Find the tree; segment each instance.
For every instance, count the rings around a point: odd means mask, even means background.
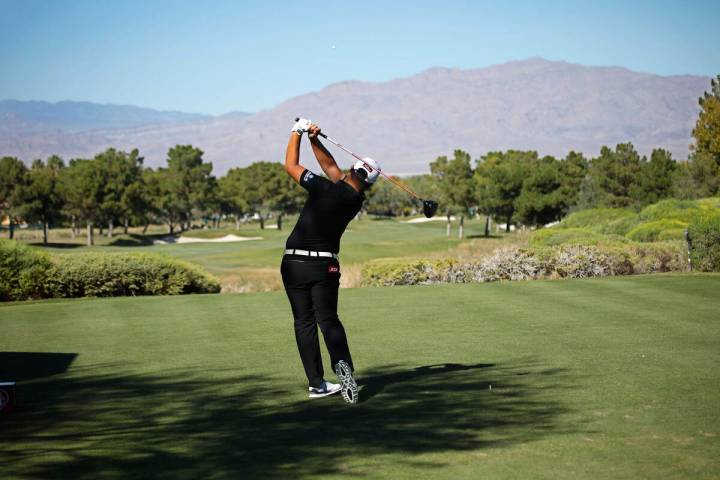
[[[566,206],[563,195],[560,163],[554,157],[546,156],[538,162],[528,173],[527,177],[523,182],[520,194],[515,201],[515,213],[513,218],[520,223],[529,225],[540,226],[560,219]]]
[[[266,207],[271,211],[277,212],[277,226],[278,230],[282,230],[282,220],[284,215],[288,214],[297,213],[302,207],[306,199],[305,191],[286,173],[282,164],[275,162],[257,162],[256,165],[260,163],[262,169],[266,171],[261,184]]]
[[[696,153],[708,154],[714,158],[716,162],[720,164],[720,74],[715,79],[711,79],[711,87],[709,92],[705,92],[701,98],[699,98],[700,112],[695,127],[692,132],[695,142],[692,147]]]
[[[673,186],[674,194],[682,198],[699,198],[717,194],[720,190],[720,75],[711,80],[711,87],[709,92],[705,92],[699,100],[700,110],[695,127],[692,132],[695,142],[691,146],[693,152],[688,161],[681,164],[678,169],[674,179]]]
[[[368,213],[381,216],[396,216],[408,213],[413,210],[413,205],[411,197],[406,193],[394,186],[388,181],[378,180],[374,186],[369,190],[365,192],[367,199],[365,203],[365,208]]]
[[[166,212],[171,212],[171,221],[179,221],[182,230],[189,228],[193,215],[193,209],[205,210],[212,198],[211,194],[214,183],[212,175],[212,163],[204,163],[202,157],[203,151],[190,145],[177,145],[169,150],[167,160],[168,166],[167,170],[160,169],[166,182],[163,187],[167,187],[165,200],[173,202],[172,206],[166,204]]]
[[[459,237],[463,238],[463,231],[464,217],[475,204],[475,196],[473,176],[470,155],[460,149],[454,151],[453,159],[449,160],[446,156],[439,157],[430,164],[431,173],[436,180],[440,188],[448,220],[448,234],[449,236],[450,218],[451,213],[457,212],[460,216]]]
[[[265,229],[265,221],[271,212],[278,213],[278,229],[282,229],[282,219],[283,215],[297,212],[303,205],[306,197],[302,187],[289,177],[280,163],[262,161],[253,163],[246,167],[233,169],[233,173],[227,172],[231,179],[224,181],[226,190],[231,187],[236,191],[235,198],[242,197],[243,206],[248,213],[255,213],[259,215],[261,229]],[[232,200],[233,196],[223,196]]]
[[[103,177],[103,186],[102,203],[100,207],[102,219],[108,223],[108,237],[113,238],[115,221],[123,219],[125,229],[127,233],[128,217],[142,207],[142,170],[143,158],[139,156],[139,151],[135,149],[128,153],[110,148],[104,152],[95,156],[96,166]]]
[[[240,168],[232,168],[227,172],[225,176],[219,179],[219,187],[220,205],[223,213],[233,215],[236,225],[236,229],[240,230],[240,220],[242,216],[248,212],[249,206],[246,197],[246,182],[243,177],[244,169]]]
[[[641,163],[641,168],[637,180],[631,193],[638,206],[642,207],[656,202],[672,195],[672,189],[674,173],[677,167],[677,163],[673,160],[670,152],[663,149],[654,149],[652,153],[649,161]]]
[[[143,181],[145,185],[145,190],[150,206],[148,213],[145,217],[145,231],[152,216],[159,221],[168,225],[169,233],[174,235],[175,227],[181,225],[185,218],[188,206],[178,201],[174,193],[173,175],[168,168],[159,168],[156,170],[148,169],[143,172]]]
[[[683,199],[695,199],[717,195],[720,191],[720,166],[712,156],[708,153],[702,153],[696,152],[691,155],[690,160],[678,163],[673,180],[672,187],[672,192],[674,196]]]
[[[522,151],[510,150],[506,152],[490,152],[479,160],[475,173],[476,188],[478,205],[481,212],[503,220],[506,224],[506,231],[509,231],[516,208],[516,201],[522,191],[523,182],[530,172],[539,157],[535,151]]]
[[[21,211],[23,217],[28,221],[39,222],[43,225],[43,242],[46,246],[48,242],[48,224],[57,221],[60,216],[63,205],[63,200],[60,190],[60,177],[65,166],[63,160],[57,156],[50,156],[45,163],[39,159],[34,161],[27,175],[28,182],[20,188],[20,196],[22,200]]]
[[[599,157],[592,159],[589,172],[596,182],[601,195],[598,206],[616,208],[624,208],[629,207],[638,202],[636,190],[638,177],[641,170],[643,161],[631,143],[617,144],[615,151],[603,145]]]
[[[17,209],[21,203],[20,194],[21,187],[27,183],[27,168],[22,161],[14,157],[2,157],[0,161],[0,211],[8,217],[9,227],[9,238],[14,239],[14,227],[16,219]]]
[[[66,211],[77,218],[85,220],[87,228],[87,246],[94,245],[94,227],[103,216],[100,208],[103,203],[104,187],[105,178],[98,162],[93,160],[81,159],[74,159],[70,161],[69,167],[63,170],[60,176],[60,192],[65,204]]]
[[[570,209],[578,203],[580,190],[588,171],[588,162],[581,153],[570,151],[564,160],[560,161],[559,170],[561,186],[559,190],[560,202],[562,206],[562,215],[569,213]]]

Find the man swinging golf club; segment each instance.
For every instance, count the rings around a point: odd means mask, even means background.
[[[282,280],[293,312],[295,335],[300,355],[309,384],[309,398],[317,398],[340,392],[347,403],[358,403],[358,390],[353,374],[354,369],[345,331],[337,315],[337,307],[340,270],[338,255],[341,237],[347,225],[359,211],[365,199],[363,192],[374,184],[381,172],[377,163],[370,158],[358,159],[347,174],[340,169],[331,154],[318,139],[321,129],[306,119],[298,119],[292,129],[287,148],[284,168],[291,177],[310,193],[298,220],[286,243],[286,249],[281,265]],[[313,152],[326,178],[319,176],[299,164],[299,152],[302,135],[307,132]],[[340,381],[340,385],[325,381],[317,330],[319,326],[332,361],[332,366]]]

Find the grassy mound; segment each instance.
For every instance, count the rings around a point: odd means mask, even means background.
[[[590,230],[594,232],[605,234],[615,234],[624,235],[631,227],[637,223],[637,214],[627,209],[614,208],[597,208],[574,212],[561,222],[562,228],[570,229],[575,228],[582,228]]]
[[[559,224],[547,229],[541,229],[531,235],[530,245],[547,246],[567,244],[597,245],[606,242],[632,241],[637,242],[648,242],[679,241],[684,239],[684,232],[690,224],[709,215],[711,216],[720,211],[720,198],[707,198],[698,200],[687,200],[667,199],[648,206],[637,214],[629,210],[600,208],[581,211],[571,214]]]

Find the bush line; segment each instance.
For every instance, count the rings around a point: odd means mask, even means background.
[[[198,266],[184,261],[156,254],[140,253],[112,253],[64,254],[51,255],[38,249],[13,241],[0,239],[0,301],[5,301],[52,298],[102,297],[144,295],[172,295],[198,293],[219,293],[220,282]]]

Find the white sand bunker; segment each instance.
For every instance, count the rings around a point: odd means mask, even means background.
[[[401,222],[404,223],[423,223],[433,221],[447,221],[447,217],[443,216],[439,216],[430,218],[423,217],[417,218]],[[455,217],[451,216],[451,221],[455,221]]]
[[[217,238],[202,238],[182,236],[180,237],[168,236],[158,240],[154,240],[153,244],[173,244],[177,243],[181,244],[190,243],[214,243],[237,242],[255,240],[262,240],[264,237],[243,237],[232,234]]]

